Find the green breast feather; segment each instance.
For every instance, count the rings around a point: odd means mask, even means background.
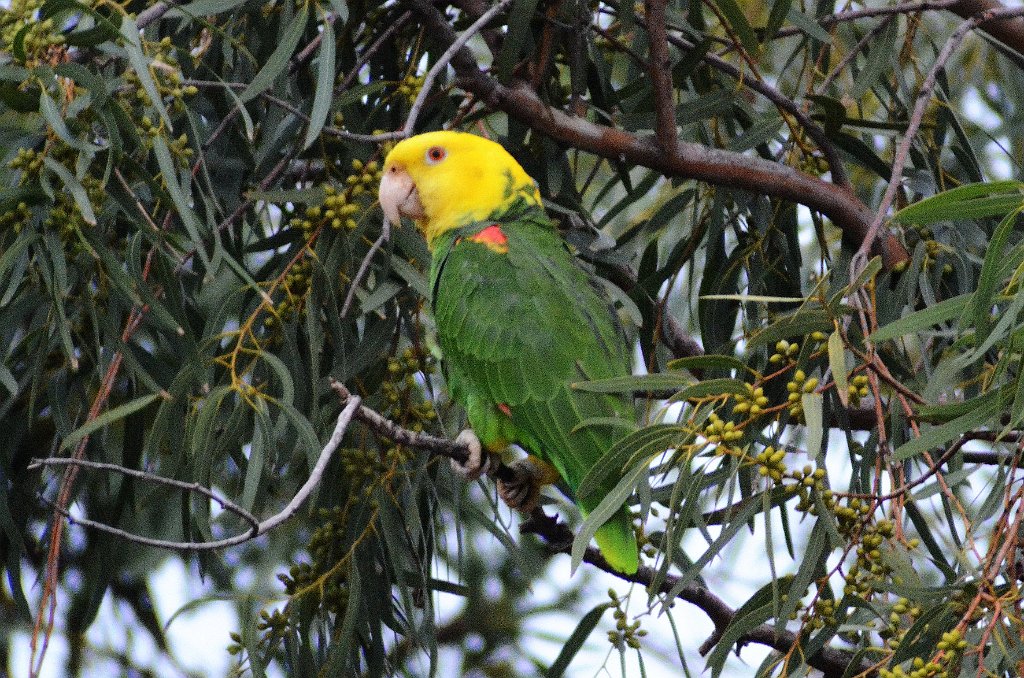
[[[496,448],[513,442],[554,465],[573,494],[591,467],[629,427],[604,425],[575,428],[587,419],[614,417],[635,425],[635,413],[629,398],[570,389],[571,382],[630,375],[630,350],[614,312],[598,284],[579,266],[543,213],[528,209],[511,218],[468,225],[437,237],[432,270],[432,306],[451,393],[466,408],[472,427],[485,445]],[[621,571],[635,572],[638,559],[636,542],[625,510],[620,510],[595,536],[608,562]],[[584,516],[595,508],[601,497],[593,497],[580,506]],[[603,496],[613,488],[617,479],[611,478],[598,494]]]

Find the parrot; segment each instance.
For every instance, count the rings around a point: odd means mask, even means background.
[[[499,495],[514,509],[529,511],[536,503],[542,485],[560,482],[585,519],[620,480],[613,472],[587,497],[574,496],[584,477],[599,459],[636,424],[636,413],[629,394],[604,394],[572,388],[576,382],[632,375],[631,346],[604,287],[578,261],[546,214],[536,182],[500,143],[470,133],[444,130],[419,134],[398,142],[386,156],[378,196],[386,219],[397,228],[403,216],[413,221],[424,236],[431,254],[429,299],[449,395],[465,409],[470,427],[456,439],[470,447],[470,460],[458,469],[471,480],[496,467],[501,453],[514,443],[530,455],[513,464],[521,483],[498,484]],[[604,557],[615,570],[631,575],[638,570],[638,544],[627,509],[623,506],[595,532],[595,541]]]

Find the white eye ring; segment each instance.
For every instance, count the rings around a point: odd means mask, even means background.
[[[437,164],[446,159],[447,155],[446,149],[440,146],[432,146],[425,152],[425,160],[427,164],[432,165]]]

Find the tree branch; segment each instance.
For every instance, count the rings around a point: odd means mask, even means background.
[[[982,30],[1019,54],[1024,58],[1024,19],[1019,16],[1009,16],[986,23]],[[996,0],[961,0],[947,8],[966,20],[985,12],[996,11],[997,13],[1006,8]]]
[[[656,122],[656,136],[659,144],[666,153],[675,154],[678,144],[678,139],[675,115],[674,96],[672,84],[672,72],[666,28],[665,0],[645,0],[645,21],[650,42],[648,72],[652,84]]]
[[[360,405],[355,414],[356,418],[366,424],[378,434],[400,444],[423,450],[435,455],[444,456],[465,465],[469,458],[468,447],[460,443],[446,439],[407,430],[368,407]],[[518,481],[519,477],[512,468],[502,463],[492,475],[496,478],[508,482]],[[343,402],[349,402],[355,397],[341,382],[331,379],[330,384]]]
[[[927,75],[918,92],[914,108],[900,144],[894,156],[890,180],[879,206],[869,224],[864,237],[850,264],[851,280],[855,280],[866,266],[870,255],[871,243],[879,232],[898,191],[902,184],[903,170],[918,129],[922,122],[933,93],[939,74],[944,68],[946,63],[968,34],[980,25],[1002,17],[1018,17],[1024,13],[1024,8],[1004,8],[996,3],[997,7],[972,17],[961,24],[945,43]]]
[[[850,182],[841,158],[825,131],[810,118],[793,99],[761,79],[753,78],[743,73],[740,69],[714,54],[709,52],[702,55],[701,59],[709,65],[733,78],[747,88],[760,94],[782,111],[793,117],[818,147],[828,164],[833,182],[839,186],[850,187]],[[696,47],[693,43],[681,37],[669,36],[669,41],[680,49],[691,50]]]
[[[701,654],[706,655],[720,639],[737,614],[734,610],[707,588],[692,582],[684,585],[676,592],[680,577],[671,574],[663,575],[653,568],[641,564],[635,574],[627,575],[615,570],[595,547],[590,546],[583,557],[585,561],[618,578],[642,585],[649,589],[657,582],[657,591],[665,595],[674,594],[680,599],[695,605],[707,615],[714,625],[715,631],[700,648]],[[551,549],[559,553],[569,553],[573,539],[572,531],[563,523],[537,509],[520,527],[521,532],[535,534],[543,538]],[[741,637],[736,643],[737,649],[748,643],[754,643],[770,647],[784,654],[800,642],[799,636],[791,631],[777,632],[773,624],[762,624]],[[847,673],[852,657],[850,653],[838,648],[826,645],[814,655],[802,658],[808,665],[821,671],[828,678],[839,678]],[[858,670],[867,671],[871,668],[865,664]]]
[[[210,551],[240,544],[266,533],[282,524],[294,516],[319,484],[330,459],[340,443],[360,403],[359,396],[351,396],[338,417],[336,426],[305,483],[281,511],[258,523],[251,514],[229,500],[220,497],[208,488],[195,484],[158,476],[154,474],[116,465],[69,458],[34,459],[30,469],[43,466],[60,465],[90,468],[111,471],[138,478],[150,482],[176,487],[201,494],[217,502],[226,509],[242,517],[253,525],[248,532],[222,539],[208,542],[184,542],[156,539],[135,534],[91,519],[75,517],[65,508],[55,504],[54,509],[65,517],[69,522],[117,536],[131,542],[164,549],[183,551]]]
[[[706,181],[716,185],[761,193],[807,206],[826,215],[842,230],[845,240],[854,248],[860,247],[869,234],[872,212],[849,190],[767,160],[680,141],[675,153],[667,153],[653,139],[640,137],[620,129],[597,124],[548,106],[524,82],[506,86],[480,70],[471,52],[463,47],[451,60],[461,86],[494,109],[500,110],[556,140],[603,157],[648,167],[669,176]],[[427,0],[406,0],[422,17],[431,34],[442,43],[452,44],[457,37],[441,13]],[[893,234],[885,235],[869,245],[882,256],[887,268],[909,259],[909,254]]]

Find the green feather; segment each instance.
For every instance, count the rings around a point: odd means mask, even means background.
[[[486,446],[512,441],[554,465],[572,494],[590,469],[631,426],[592,426],[573,431],[581,421],[598,418],[623,420],[635,426],[635,413],[631,399],[625,394],[603,394],[574,390],[569,385],[576,381],[631,375],[630,347],[602,287],[582,268],[539,208],[522,206],[495,219],[468,225],[437,236],[432,267],[432,306],[451,391],[467,410],[471,425]],[[635,573],[638,562],[637,546],[625,507],[596,532],[596,541],[609,562],[620,571]],[[471,239],[476,233],[497,222],[507,239],[507,250],[494,249]],[[584,515],[594,509],[603,496],[613,489],[619,478],[611,477],[579,507]],[[508,405],[512,417],[505,414],[498,405]]]

